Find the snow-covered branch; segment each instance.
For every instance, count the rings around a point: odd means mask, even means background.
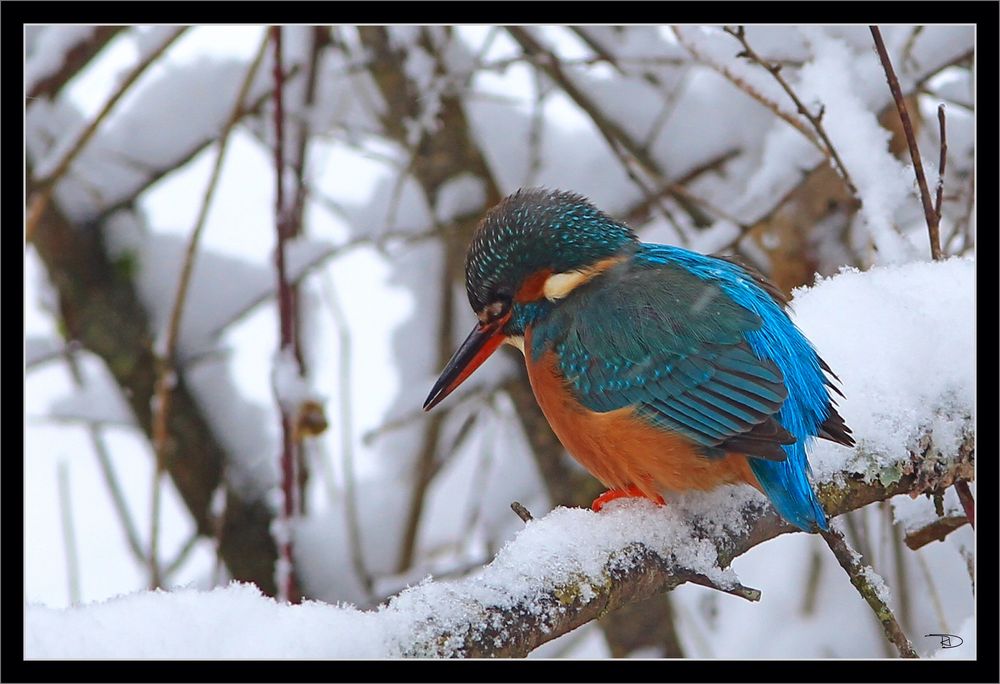
[[[28,657],[103,657],[517,657],[606,613],[692,581],[756,601],[760,593],[742,586],[728,564],[751,548],[793,530],[753,490],[732,488],[692,501],[658,507],[646,501],[617,502],[598,514],[585,509],[560,508],[529,524],[478,574],[453,582],[426,581],[399,594],[379,609],[366,612],[308,602],[300,606],[280,605],[253,589],[237,585],[207,593],[184,591],[167,594],[143,594],[70,611],[28,608]],[[927,450],[899,463],[900,477],[893,482],[869,481],[859,472],[844,472],[820,486],[820,496],[831,517],[901,494],[915,496],[944,488],[973,474],[974,439],[970,433],[955,450],[944,455],[934,450],[930,434],[923,442]],[[209,649],[189,638],[190,630],[229,634],[225,642],[214,641]],[[144,617],[140,625],[124,617],[141,608]],[[887,454],[861,454],[863,461],[882,460]],[[162,630],[168,624],[185,624],[184,630]],[[143,632],[156,629],[156,638],[143,638]],[[89,640],[67,637],[90,632]],[[276,616],[283,629],[272,630]]]

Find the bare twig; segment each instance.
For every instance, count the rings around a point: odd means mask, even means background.
[[[123,527],[129,547],[134,557],[141,563],[148,564],[148,560],[139,537],[133,518],[127,504],[113,467],[111,459],[99,425],[90,422],[87,427],[94,451],[97,456],[101,471],[110,493],[113,506]]]
[[[736,583],[730,586],[719,584],[702,575],[696,573],[686,574],[680,574],[688,582],[709,588],[744,599],[751,602],[756,602],[760,600],[761,596],[761,591],[757,589],[749,587]]]
[[[179,27],[171,32],[158,46],[143,57],[124,77],[94,117],[84,128],[73,143],[49,172],[34,182],[36,188],[30,197],[26,225],[26,240],[31,241],[38,223],[48,205],[56,184],[65,175],[72,163],[83,149],[117,103],[136,81],[185,31],[187,27]]]
[[[870,606],[883,629],[888,640],[895,645],[902,658],[918,658],[917,654],[881,594],[882,579],[875,574],[871,567],[864,563],[862,557],[849,547],[840,533],[832,530],[820,532],[840,564],[848,574],[852,583]]]
[[[156,460],[153,483],[150,547],[148,558],[151,588],[159,587],[161,579],[158,558],[160,495],[160,481],[165,465],[169,436],[168,429],[172,392],[176,382],[176,357],[182,319],[198,247],[221,171],[230,134],[243,110],[243,104],[255,75],[263,59],[266,40],[261,45],[242,82],[229,118],[219,136],[217,154],[194,226],[189,238],[165,336],[163,347],[158,355],[152,430],[152,439]]]
[[[905,545],[914,551],[934,541],[943,541],[948,534],[966,525],[969,521],[965,515],[948,515],[937,518],[933,522],[918,529],[907,532],[904,539]]]
[[[527,523],[534,519],[534,518],[530,511],[518,501],[513,501],[510,506],[514,513],[525,523]]]
[[[912,51],[915,45],[917,39],[926,28],[923,26],[915,26],[911,31],[902,50],[904,69],[907,64],[917,64],[912,55]]]
[[[718,155],[693,168],[681,177],[658,189],[655,193],[655,197],[663,197],[678,188],[685,186],[705,174],[720,169],[729,161],[738,156],[742,151],[738,148],[733,148]],[[649,201],[644,198],[641,202],[628,209],[624,214],[627,223],[632,224],[642,222],[651,208]]]
[[[65,460],[59,459],[57,466],[57,483],[59,495],[59,505],[65,555],[69,598],[72,605],[78,605],[81,599],[80,586],[80,572],[75,531],[73,521],[72,503],[70,490],[68,468]]]
[[[868,533],[868,529],[865,511],[853,511],[843,516],[843,521],[847,531],[853,544],[865,558],[874,559],[874,556]]]
[[[944,186],[944,179],[947,157],[946,123],[945,108],[943,104],[938,107],[939,132],[940,142],[939,170],[934,211],[937,220],[940,225]]]
[[[975,529],[975,502],[967,481],[960,480],[955,483],[955,488],[970,525]]]
[[[870,28],[881,63],[900,116],[919,188],[930,239],[932,258],[937,261],[943,258],[940,245],[939,226],[939,217],[935,213],[923,168],[912,125],[903,95],[880,32],[877,26],[873,25]]]
[[[951,67],[960,65],[973,60],[975,53],[974,48],[966,51],[930,69],[915,81],[913,87],[913,92],[920,91],[926,83],[946,69]]]
[[[284,117],[283,96],[284,82],[281,26],[271,26],[270,34],[274,57],[274,109],[275,145],[274,151],[275,193],[275,219],[277,238],[275,252],[279,309],[280,355],[284,359],[290,354],[294,359],[296,331],[295,302],[286,271],[285,254],[286,241],[293,236],[293,215],[285,201],[284,186],[285,155],[284,150]],[[291,522],[298,510],[296,469],[299,443],[295,435],[294,416],[290,414],[293,409],[278,400],[281,419],[282,449],[280,460],[281,486],[283,501],[279,518],[282,530],[276,542],[279,548],[278,577],[278,600],[297,603],[300,599],[294,571],[291,531]],[[296,358],[297,370],[301,376],[301,369]]]
[[[763,95],[751,85],[723,65],[717,63],[703,55],[687,38],[682,30],[673,25],[672,29],[681,46],[685,48],[694,60],[709,67],[727,79],[734,85],[797,130],[819,150],[825,156],[829,155],[827,150],[817,138],[813,131],[792,114],[784,110],[776,103]]]
[[[810,552],[810,560],[801,609],[801,613],[805,616],[812,615],[815,611],[816,605],[816,601],[821,583],[823,564],[823,557],[821,553],[821,547],[813,546]]]
[[[781,74],[781,65],[764,59],[752,48],[746,38],[744,27],[740,26],[734,29],[730,27],[724,27],[724,31],[737,39],[743,47],[743,51],[739,55],[763,67],[771,74],[794,103],[799,114],[806,118],[815,130],[825,147],[824,153],[833,161],[853,196],[857,198],[858,192],[844,164],[828,136],[822,123],[824,108],[822,104],[817,114],[810,112],[787,81]]]
[[[904,549],[904,542],[902,526],[894,525],[891,503],[883,500],[880,504],[880,517],[884,524],[890,537],[893,554],[893,563],[895,571],[895,582],[894,587],[897,601],[900,623],[905,630],[912,631],[911,590]]]
[[[166,564],[162,571],[162,576],[167,579],[177,572],[190,555],[202,537],[196,532],[189,536],[187,540],[178,551],[173,560]]]
[[[540,67],[589,117],[602,135],[630,178],[638,186],[652,206],[656,206],[677,229],[682,238],[687,237],[674,218],[658,199],[656,193],[641,179],[636,167],[662,185],[664,174],[650,153],[631,137],[622,127],[605,115],[597,104],[563,72],[559,59],[534,38],[530,31],[520,27],[509,26],[505,29],[527,54],[542,57]],[[698,226],[710,223],[702,212],[680,195],[670,192]]]
[[[144,169],[145,177],[140,183],[107,205],[100,209],[93,220],[97,224],[116,212],[135,203],[137,199],[159,181],[174,171],[186,165],[205,149],[217,140],[218,134],[214,133],[198,140],[192,141],[186,148],[179,150],[173,158],[163,165],[148,166]],[[273,97],[272,90],[266,90],[241,108],[237,123],[250,115],[258,114],[265,103]],[[300,64],[295,64],[290,67],[286,76],[286,82],[301,71]]]

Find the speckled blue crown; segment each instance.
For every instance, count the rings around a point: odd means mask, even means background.
[[[605,214],[580,195],[569,192],[539,188],[519,189],[489,210],[478,226],[467,254],[466,269],[466,286],[470,303],[475,311],[480,311],[497,293],[512,298],[515,286],[532,273],[548,268],[556,272],[564,272],[590,264],[618,253],[628,244],[637,242],[637,237],[628,227]]]

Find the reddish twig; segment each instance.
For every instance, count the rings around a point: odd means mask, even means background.
[[[938,108],[939,133],[940,141],[939,170],[939,175],[937,185],[934,212],[938,222],[940,223],[942,202],[943,201],[944,177],[946,167],[947,151],[946,128],[945,108],[942,103]]]
[[[877,26],[871,25],[870,29],[889,87],[894,99],[903,127],[921,196],[930,239],[932,258],[936,260],[942,259],[939,231],[939,218],[935,213],[923,168],[919,151],[904,97],[880,32]]]
[[[277,238],[275,257],[278,282],[279,323],[280,333],[280,358],[294,357],[295,341],[295,322],[294,299],[286,273],[285,252],[286,242],[292,236],[289,224],[291,213],[285,203],[284,186],[284,141],[283,128],[284,118],[283,99],[282,30],[280,26],[272,26],[270,32],[274,53],[275,149],[275,211]],[[295,472],[297,444],[294,433],[294,418],[279,396],[278,406],[281,414],[282,450],[280,461],[281,483],[283,502],[280,517],[282,534],[276,541],[279,547],[278,591],[280,600],[295,602],[300,600],[293,570],[293,546],[290,534],[290,524],[296,510],[297,481]]]
[[[967,481],[962,480],[955,481],[955,488],[971,527],[975,528],[975,502]]]

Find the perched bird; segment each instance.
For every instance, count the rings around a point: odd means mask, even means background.
[[[662,493],[745,483],[763,491],[783,518],[803,530],[828,529],[825,514],[808,480],[807,444],[816,436],[852,447],[851,432],[838,412],[827,388],[839,393],[829,376],[836,377],[785,313],[786,297],[759,273],[726,257],[707,256],[677,247],[640,242],[632,230],[574,193],[524,188],[505,198],[482,218],[466,255],[466,288],[479,322],[446,366],[423,406],[429,411],[457,387],[505,341],[522,350],[532,390],[551,427],[568,452],[609,489],[594,501],[593,510],[621,496],[643,496],[663,504]]]

